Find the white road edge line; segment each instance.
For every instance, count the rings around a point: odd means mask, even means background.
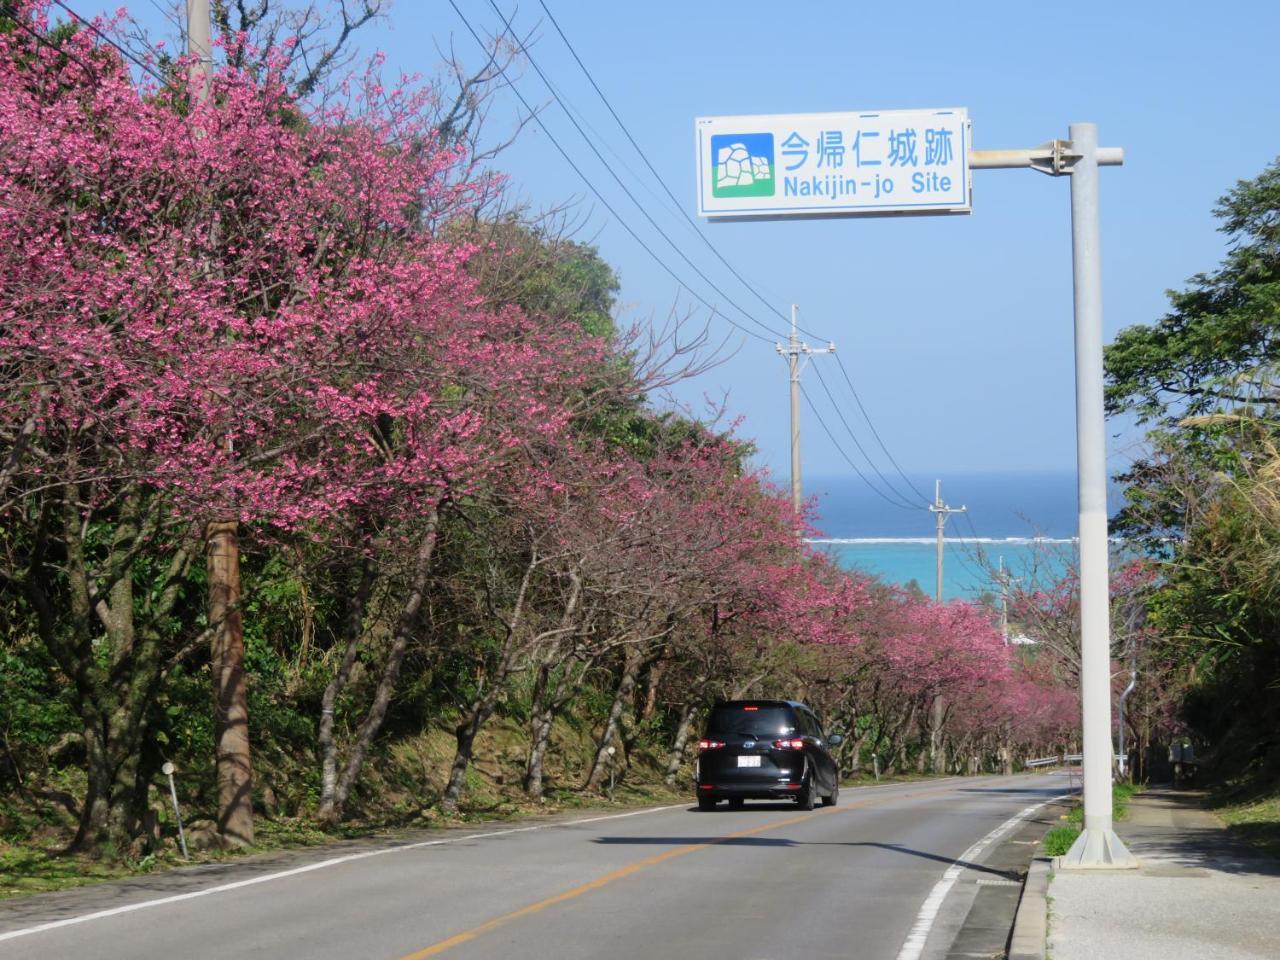
[[[383,855],[494,837],[620,819],[688,807],[685,802],[621,813],[477,833],[386,847],[333,858],[282,871],[175,895],[148,900],[0,933],[0,942],[51,930],[137,911],[171,904],[286,878],[346,863]],[[915,785],[888,783],[865,786],[857,789]],[[953,776],[924,781],[925,784],[933,784],[962,778]]]
[[[1063,799],[1068,794],[1049,799],[1025,808],[983,837],[963,852],[944,873],[925,900],[909,933],[898,955],[896,960],[919,960],[944,900],[959,877],[991,843],[998,839],[1021,821],[1049,803]]]
[[[282,879],[359,860],[429,847],[554,828],[567,827],[660,812],[687,807],[686,803],[680,803],[620,813],[471,834],[386,847],[340,856],[294,868],[180,894],[148,900],[0,933],[0,942],[55,929],[132,912],[166,905]]]

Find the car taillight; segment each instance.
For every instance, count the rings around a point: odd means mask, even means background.
[[[721,741],[709,739],[700,739],[698,743],[698,747],[700,751],[703,751],[722,748],[726,745]]]
[[[792,739],[780,739],[773,742],[774,749],[785,749],[798,750],[803,749],[805,745],[805,740],[798,738]]]

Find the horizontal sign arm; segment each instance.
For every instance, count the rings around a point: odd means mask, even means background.
[[[1050,175],[1067,175],[1080,155],[1073,150],[1072,142],[1068,140],[1052,140],[1035,148],[1004,150],[973,150],[969,156],[969,169],[986,169],[1033,168]],[[1098,166],[1118,166],[1124,163],[1124,149],[1119,147],[1098,147],[1096,153]]]

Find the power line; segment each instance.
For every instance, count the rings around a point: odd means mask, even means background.
[[[776,336],[776,332],[736,302],[706,275],[658,223],[645,207],[639,201],[596,146],[566,104],[523,42],[516,34],[512,25],[493,0],[489,0],[490,5],[529,63],[546,86],[573,126],[594,155],[651,226],[697,276],[749,321],[767,332]]]
[[[864,405],[849,373],[843,362],[842,357],[837,355],[837,364],[852,394],[858,408],[881,449],[903,481],[923,500],[929,499],[907,476],[888,449],[870,417]]]
[[[34,39],[36,43],[77,64],[97,83],[100,79],[97,72],[82,59],[60,46],[51,42],[37,30],[25,23],[19,15],[19,11],[11,4],[5,3],[0,12],[7,16],[15,27]]]
[[[584,183],[589,190],[645,252],[683,289],[706,307],[712,314],[724,320],[744,334],[766,343],[773,343],[771,339],[743,326],[727,316],[681,279],[669,265],[660,257],[653,250],[620,215],[589,179],[543,122],[538,114],[511,81],[504,67],[495,61],[498,70],[530,116],[547,137],[565,161]],[[484,42],[471,23],[460,10],[455,0],[448,0],[449,4],[482,50],[488,52]]]
[[[186,33],[185,27],[170,8],[170,10],[165,9],[158,0],[150,0],[151,5],[175,27],[184,37]]]
[[[895,508],[915,511],[919,508],[903,504],[890,498],[874,484],[868,478],[847,454],[823,418],[806,390],[800,384],[800,391],[812,412],[836,449],[867,487]]]
[[[715,245],[707,238],[677,199],[612,104],[592,75],[545,1],[539,0],[540,5],[573,58],[595,92],[641,160],[670,200],[674,207],[713,254],[747,290],[768,309],[781,318],[786,319],[782,312],[765,297],[723,256]],[[837,361],[862,416],[866,422],[881,449],[898,474],[911,490],[922,500],[927,500],[927,496],[908,478],[888,449],[864,405],[841,358],[837,355]],[[520,43],[521,48],[530,63],[566,113],[601,161],[605,162],[573,118],[573,110],[542,70],[524,45]],[[851,438],[868,463],[888,489],[896,495],[901,495],[875,465],[850,428],[824,381],[823,386]],[[490,4],[510,32],[512,28],[511,21],[504,15],[493,0],[489,0]],[[635,203],[634,198],[618,178],[610,167],[611,173]],[[728,301],[749,317],[738,304]],[[796,328],[812,336],[817,336],[801,328]],[[668,243],[672,243],[669,237],[663,234]],[[600,140],[609,146],[602,136]],[[724,293],[712,285],[717,292]],[[708,279],[698,271],[704,280]],[[764,326],[756,320],[757,325]],[[610,149],[610,153],[618,154]]]
[[[905,506],[910,504],[910,498],[902,494],[878,468],[850,426],[825,380],[819,367],[815,365],[814,370],[831,404],[849,436],[871,469],[890,492],[901,500]],[[923,505],[911,509],[926,509]]]
[[[991,582],[993,578],[988,559],[984,559],[981,546],[976,542],[983,539],[976,528],[970,514],[966,512],[962,515],[962,519],[969,529],[973,542],[967,543],[961,540],[956,544],[961,548],[957,556],[963,566],[969,569],[970,573],[983,582]],[[977,571],[965,560],[966,553],[977,567]]]
[[[544,0],[539,0],[540,5],[573,58],[602,102],[642,161],[685,220],[693,227],[697,235],[713,254],[747,290],[769,310],[781,319],[786,320],[785,314],[760,293],[720,252],[697,225],[670,189],[610,102],[577,52]],[[820,340],[830,340],[798,326],[799,331]]]
[[[138,58],[97,27],[97,25],[83,17],[61,0],[52,0],[52,2],[63,10],[75,20],[89,30],[100,39],[115,49],[120,55],[134,64],[144,72],[160,83],[162,87],[171,87],[171,81],[155,71],[149,64]]]

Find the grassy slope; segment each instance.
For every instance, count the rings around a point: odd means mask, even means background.
[[[1212,809],[1228,826],[1232,833],[1271,856],[1280,858],[1280,792],[1247,801],[1217,805]]]

